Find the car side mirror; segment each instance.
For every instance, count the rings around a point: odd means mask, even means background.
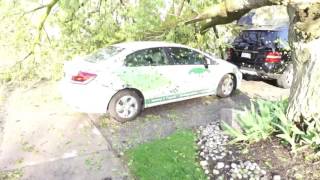
[[[209,67],[208,63],[205,62],[204,65],[204,66],[207,70]]]

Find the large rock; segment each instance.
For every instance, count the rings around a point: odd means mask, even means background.
[[[242,130],[238,122],[238,117],[245,113],[245,111],[229,108],[224,108],[220,110],[220,119],[222,123],[224,122],[230,126],[231,127],[238,130],[242,131]]]

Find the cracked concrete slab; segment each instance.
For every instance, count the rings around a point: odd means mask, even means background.
[[[7,102],[3,136],[3,140],[1,144],[0,159],[0,171],[6,171],[19,169],[23,170],[24,178],[29,179],[91,179],[107,177],[126,177],[127,171],[119,158],[114,155],[109,144],[101,134],[99,130],[94,126],[85,114],[75,112],[62,102],[61,98],[54,84],[49,84],[30,90],[17,90],[13,92]],[[90,166],[99,166],[94,171],[90,170]]]
[[[123,168],[122,163],[109,151],[100,151],[88,155],[84,155],[72,158],[62,159],[56,161],[43,163],[33,166],[29,166],[22,168],[22,173],[23,175],[21,179],[30,180],[40,180],[44,179],[49,180],[70,180],[74,179],[79,180],[101,180],[106,179],[119,180],[123,180],[130,179],[125,168]]]

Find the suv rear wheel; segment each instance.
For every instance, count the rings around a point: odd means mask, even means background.
[[[140,96],[135,92],[131,90],[124,90],[119,92],[111,99],[108,110],[111,116],[111,117],[120,122],[124,122],[129,121],[134,119],[138,116],[142,109],[142,100]]]
[[[286,89],[290,88],[292,84],[293,80],[293,65],[291,64],[289,64],[286,68],[283,73],[277,80],[277,82],[278,86]]]

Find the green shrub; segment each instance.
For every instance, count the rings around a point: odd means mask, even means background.
[[[258,142],[262,140],[265,140],[271,136],[275,131],[274,127],[273,122],[275,122],[277,118],[275,113],[274,113],[276,109],[285,109],[286,101],[276,102],[269,101],[263,100],[258,100],[254,103],[251,103],[251,109],[246,109],[244,114],[238,116],[238,123],[242,129],[240,130],[234,129],[227,124],[223,122],[223,126],[225,133],[234,138],[230,143],[244,142],[251,143]]]
[[[258,142],[274,136],[281,139],[284,143],[289,145],[291,149],[291,152],[295,154],[301,150],[308,148],[314,150],[316,156],[320,156],[320,122],[316,121],[307,122],[303,122],[305,126],[305,131],[298,128],[295,123],[287,118],[285,113],[288,106],[288,101],[284,100],[276,102],[263,100],[257,100],[256,102],[251,104],[251,110],[246,109],[244,114],[239,116],[238,123],[241,128],[241,130],[234,129],[225,123],[223,125],[225,133],[232,137],[233,139],[231,143],[245,142],[250,143]]]
[[[286,108],[280,106],[275,109],[275,114],[277,118],[273,123],[276,128],[276,136],[284,141],[284,142],[289,144],[292,152],[296,153],[300,150],[307,148],[314,149],[315,151],[316,152],[320,150],[320,122],[316,121],[308,122],[306,121],[302,123],[306,126],[305,131],[299,129],[295,123],[287,118],[285,114]],[[319,151],[316,155],[320,155]],[[284,106],[287,107],[287,104]]]

